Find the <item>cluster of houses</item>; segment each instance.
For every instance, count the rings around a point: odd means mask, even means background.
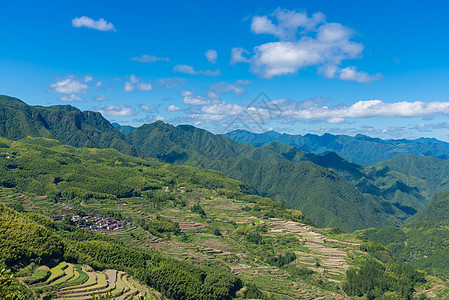
[[[78,227],[93,231],[101,231],[118,230],[124,228],[127,224],[125,220],[120,221],[112,217],[106,217],[102,215],[96,214],[92,216],[84,216],[82,217],[78,215],[74,215],[71,219]]]

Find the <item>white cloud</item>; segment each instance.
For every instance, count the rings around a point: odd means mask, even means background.
[[[186,79],[182,78],[160,78],[155,81],[158,86],[163,89],[171,89],[179,86],[188,84],[188,82]]]
[[[359,101],[349,106],[339,106],[333,107],[323,106],[316,103],[308,106],[304,106],[300,103],[295,103],[285,100],[275,100],[282,110],[282,116],[291,117],[297,119],[329,119],[330,123],[337,121],[342,122],[344,118],[357,118],[380,117],[423,117],[435,115],[449,115],[449,102],[423,102],[419,101],[411,102],[404,101],[392,103],[387,103],[380,100],[373,100]]]
[[[86,83],[91,82],[93,79],[93,77],[89,75],[87,75],[83,77],[83,81]]]
[[[137,86],[138,89],[143,91],[147,91],[152,90],[152,85],[149,83],[138,83]]]
[[[211,49],[207,51],[206,50],[205,55],[207,59],[210,63],[215,64],[217,60],[217,52],[215,50]]]
[[[59,101],[64,102],[79,102],[84,101],[84,99],[80,97],[75,95],[76,94],[72,94],[70,95],[64,95],[59,98]]]
[[[183,90],[182,92],[181,90],[181,95],[182,97],[191,96],[193,95],[193,92],[189,90]]]
[[[145,63],[150,63],[148,64],[154,63],[158,61],[163,61],[168,62],[169,60],[169,58],[165,58],[159,57],[152,55],[144,54],[139,57],[135,57],[131,58],[131,60],[140,62]]]
[[[127,92],[132,92],[135,88],[131,82],[126,82],[124,86],[124,91]]]
[[[68,94],[86,94],[86,90],[88,89],[88,85],[75,78],[73,75],[69,75],[66,79],[61,80],[53,84],[50,84],[51,89],[52,88],[51,92],[61,93]]]
[[[185,74],[189,74],[193,75],[197,73],[196,72],[192,66],[184,65],[176,65],[173,70],[176,72],[185,73]]]
[[[249,54],[249,51],[245,50],[244,48],[236,47],[237,48],[232,48],[231,53],[231,57],[230,64],[234,65],[233,64],[241,62],[249,62],[249,59],[244,57],[243,54]]]
[[[138,106],[143,110],[147,112],[151,112],[151,108],[149,104],[142,104]]]
[[[162,121],[166,119],[162,116],[158,116],[154,119]]]
[[[142,82],[133,74],[131,74],[127,82],[125,82],[124,89],[125,92],[131,92],[135,90],[136,88],[139,90],[143,91],[147,91],[152,90],[152,85],[149,83]]]
[[[327,121],[327,123],[334,124],[339,124],[344,123],[345,120],[342,118],[341,118],[335,117],[337,118],[332,118]]]
[[[130,106],[126,105],[105,105],[99,107],[98,110],[102,115],[107,116],[130,116],[135,115],[135,113]]]
[[[199,105],[205,105],[210,103],[212,102],[208,99],[204,97],[198,96],[185,96],[183,99],[183,103],[185,104],[201,106]]]
[[[110,99],[106,96],[101,94],[94,98],[94,100],[99,101],[106,101]]]
[[[360,83],[368,83],[381,78],[381,74],[369,75],[368,73],[361,71],[357,71],[356,67],[347,67],[338,71],[338,78],[342,80],[353,81]]]
[[[174,105],[170,105],[169,107],[168,105],[167,111],[173,112],[181,110],[180,109],[180,108]]]
[[[233,92],[237,95],[241,95],[245,93],[247,91],[241,86],[251,84],[251,81],[247,80],[239,80],[234,83],[218,82],[209,87],[208,97],[216,99],[220,99],[221,95],[226,92],[232,91]]]
[[[102,86],[103,84],[103,82],[101,81],[97,81],[99,82],[96,82],[95,86],[98,88]]]
[[[325,21],[325,15],[321,13],[315,13],[310,19],[305,12],[301,12],[278,9],[270,16],[277,20],[277,25],[272,22],[267,16],[255,16],[252,20],[251,27],[251,31],[256,34],[271,34],[283,40],[287,39],[292,40],[296,39],[297,32],[299,27],[303,28],[303,32],[307,32],[315,29],[317,25]]]
[[[102,31],[116,31],[113,24],[108,22],[102,18],[96,21],[91,18],[84,16],[83,16],[79,18],[72,19],[72,25],[75,27],[85,27],[94,29]]]
[[[178,72],[193,75],[197,75],[214,76],[218,76],[222,73],[221,72],[219,69],[215,70],[195,70],[192,66],[184,65],[176,65],[173,69],[174,72]]]
[[[262,77],[267,78],[297,73],[301,69],[312,66],[317,67],[319,72],[327,78],[335,78],[363,83],[370,82],[380,78],[380,73],[372,76],[365,72],[357,71],[355,67],[340,68],[342,60],[360,58],[364,45],[351,40],[355,34],[353,30],[338,23],[327,23],[322,13],[315,13],[309,18],[306,13],[301,12],[277,9],[274,13],[268,16],[256,16],[252,18],[251,31],[256,34],[271,34],[280,40],[255,46],[253,55],[247,59],[243,54],[249,54],[247,50],[240,48],[232,48],[230,64],[241,62],[250,63],[250,70]]]

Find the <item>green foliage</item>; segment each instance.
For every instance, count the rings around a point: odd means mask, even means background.
[[[273,256],[266,259],[266,262],[271,265],[275,266],[279,268],[284,267],[282,266],[287,265],[292,262],[296,260],[296,256],[294,252],[287,252],[283,255]]]
[[[158,215],[157,220],[139,219],[135,222],[144,229],[157,236],[161,236],[162,233],[167,233],[167,232],[176,234],[177,235],[181,233],[181,230],[178,223]]]
[[[418,283],[425,282],[424,273],[420,272],[408,265],[403,263],[399,263],[391,265],[384,265],[372,259],[369,259],[363,262],[359,270],[351,269],[346,272],[346,280],[343,285],[344,291],[350,296],[365,296],[369,299],[373,299],[381,297],[387,292],[393,292],[404,299],[413,299],[413,287]]]
[[[197,203],[192,206],[191,210],[193,213],[197,213],[201,216],[206,216],[206,214],[204,210],[201,206],[201,205]]]
[[[14,279],[11,271],[0,266],[0,299],[21,300],[29,299],[31,292],[27,291]]]

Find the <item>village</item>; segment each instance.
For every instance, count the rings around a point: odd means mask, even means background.
[[[120,221],[113,217],[108,217],[98,214],[91,216],[82,216],[76,215],[72,216],[71,221],[75,223],[77,227],[82,228],[93,231],[103,231],[118,230],[124,228],[128,223],[124,220]]]

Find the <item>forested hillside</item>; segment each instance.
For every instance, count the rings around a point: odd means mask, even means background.
[[[2,95],[0,95],[0,136],[9,139],[16,140],[24,138],[28,136],[37,137],[53,138],[58,140],[65,144],[77,147],[106,148],[114,148],[125,154],[136,155],[137,153],[134,147],[125,142],[123,134],[113,126],[97,112],[87,111],[83,112],[73,106],[67,105],[59,105],[47,107],[37,106],[30,106],[18,99]]]

